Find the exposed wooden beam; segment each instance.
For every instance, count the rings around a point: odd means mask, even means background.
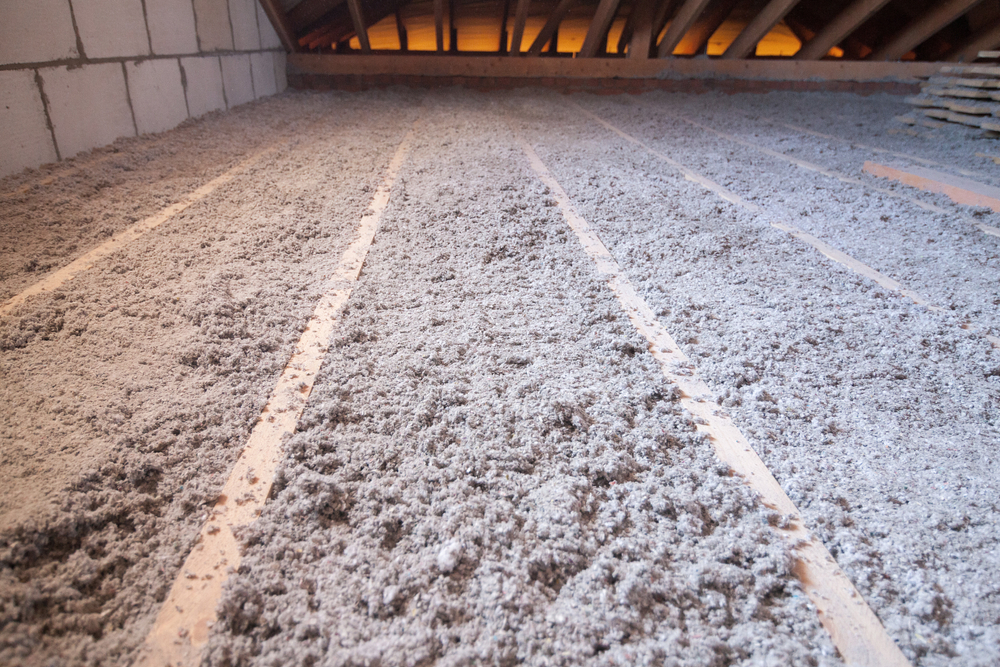
[[[529,49],[528,53],[531,57],[540,55],[542,50],[556,32],[559,25],[568,13],[580,0],[560,0],[559,4],[555,8],[539,34]]]
[[[292,52],[299,51],[300,49],[295,38],[295,34],[287,15],[282,7],[277,0],[260,0],[261,6],[275,30],[283,46],[287,52]]]
[[[659,0],[654,15],[654,19],[652,25],[652,40],[654,44],[658,41],[660,34],[664,29],[676,10],[677,0]]]
[[[619,54],[624,54],[628,45],[630,44],[634,31],[634,24],[636,17],[636,12],[634,8],[627,17],[621,33],[620,33],[616,51]]]
[[[411,54],[406,55],[383,55],[376,58],[357,54],[332,55],[299,53],[289,55],[289,61],[302,73],[340,75],[387,75],[538,78],[553,77],[570,82],[576,78],[666,79],[753,80],[765,83],[779,81],[853,82],[894,87],[901,83],[917,86],[921,79],[940,73],[941,62],[795,61],[788,59],[753,59],[742,61],[679,58],[638,60],[619,58],[512,58],[504,56],[460,55],[442,58]]]
[[[395,20],[398,38],[400,45],[400,50],[404,52],[408,52],[408,34],[405,26],[402,20],[401,12],[398,8],[395,12]]]
[[[358,37],[362,53],[369,54],[371,50],[366,26],[362,8],[360,4],[360,0],[347,0],[348,6],[357,37]]]
[[[913,21],[887,43],[870,55],[869,60],[886,61],[897,60],[949,24],[963,15],[982,0],[945,0],[931,9],[923,16]]]
[[[754,53],[757,43],[801,0],[771,0],[753,19],[726,50],[722,57],[726,59],[743,59]]]
[[[508,38],[507,25],[509,18],[510,4],[510,0],[503,0],[502,6],[501,27],[499,40],[498,51],[501,54],[506,53],[507,49]]]
[[[515,57],[520,55],[522,38],[529,8],[530,0],[518,0],[515,13],[515,19],[509,55]]]
[[[945,60],[953,62],[972,62],[977,58],[979,51],[994,49],[1000,46],[1000,20],[998,22],[973,35],[965,42],[957,46],[945,56]]]
[[[711,0],[685,0],[684,4],[678,10],[658,47],[658,57],[662,58],[671,56],[675,48],[709,3]]]
[[[316,30],[298,40],[298,44],[309,49],[313,49],[328,46],[335,40],[339,30],[333,26],[326,26]]]
[[[434,0],[434,14],[436,41],[436,51],[439,53],[444,53],[444,30],[443,26],[444,14],[444,0]]]
[[[856,0],[819,31],[813,38],[804,44],[794,58],[800,60],[817,60],[823,58],[831,48],[838,45],[876,12],[887,4],[890,0]]]
[[[649,59],[651,47],[654,36],[652,32],[654,5],[655,0],[637,0],[630,17],[633,28],[628,50],[628,59]]]
[[[600,45],[605,42],[608,31],[618,9],[620,0],[600,0],[594,16],[591,22],[578,57],[595,57],[598,53]]]
[[[448,0],[448,15],[449,37],[449,53],[458,53],[458,48],[457,31],[455,17],[455,6],[456,0]]]
[[[329,17],[332,11],[343,4],[346,0],[303,0],[287,11],[287,17],[294,34],[300,34],[311,31],[323,25],[323,20]]]
[[[678,48],[687,45],[690,49],[682,51],[677,55],[697,55],[706,53],[709,40],[731,13],[740,0],[712,0],[702,15],[692,26],[682,40]]]

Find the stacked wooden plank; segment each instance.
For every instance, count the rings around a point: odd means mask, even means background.
[[[947,66],[921,86],[921,95],[907,98],[906,102],[915,107],[913,113],[896,119],[908,124],[935,127],[947,122],[960,124],[983,129],[993,136],[1000,132],[1000,67],[995,64],[979,64],[966,66]],[[980,58],[996,57],[993,52],[980,52]]]

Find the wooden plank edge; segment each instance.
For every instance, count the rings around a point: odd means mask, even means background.
[[[898,168],[869,161],[864,162],[863,171],[879,178],[885,178],[928,192],[943,194],[958,204],[990,208],[993,212],[1000,212],[1000,199],[971,189],[964,188],[903,170]]]
[[[329,340],[338,323],[339,310],[347,300],[360,273],[397,175],[409,153],[418,124],[418,118],[397,148],[384,177],[360,223],[356,238],[343,254],[338,266],[330,277],[328,291],[321,297],[242,452],[199,534],[197,544],[187,557],[146,639],[138,664],[147,667],[169,664],[175,667],[193,667],[201,663],[201,653],[208,640],[224,582],[239,566],[241,555],[236,533],[254,522],[262,510],[270,492],[281,455],[283,438],[293,433],[304,409],[325,356]]]
[[[729,61],[676,58],[660,59],[592,58],[514,58],[507,56],[488,55],[478,56],[417,54],[411,53],[396,55],[319,54],[297,53],[288,55],[289,74],[370,75],[394,75],[432,77],[491,77],[524,78],[554,77],[558,78],[715,79],[822,82],[827,81],[916,84],[937,71],[938,65],[934,63],[910,62],[891,63],[775,60],[743,60]]]
[[[792,573],[799,579],[807,596],[817,608],[820,622],[830,635],[835,646],[848,663],[864,667],[909,667],[910,663],[886,632],[880,621],[822,543],[807,530],[797,508],[730,418],[712,405],[710,388],[694,371],[694,366],[652,312],[593,229],[576,211],[569,197],[529,144],[519,136],[520,142],[532,168],[553,194],[567,224],[576,234],[585,251],[595,262],[635,328],[648,342],[648,348],[666,378],[680,389],[682,406],[692,414],[699,431],[707,435],[719,459],[726,463],[757,493],[765,506],[784,515],[784,527],[773,528],[790,546],[797,559]]]

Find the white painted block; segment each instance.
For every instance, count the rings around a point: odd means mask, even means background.
[[[280,48],[282,45],[279,37],[262,6],[257,1],[256,6],[258,24],[260,33],[261,49]]]
[[[257,98],[269,96],[276,93],[275,70],[273,56],[273,52],[260,52],[251,54],[250,53],[254,92]]]
[[[149,55],[149,43],[141,0],[73,0],[74,13],[85,53],[90,58],[123,57]]]
[[[42,99],[34,78],[34,71],[28,70],[0,72],[0,129],[0,177],[19,171],[27,166],[32,168],[57,159],[51,135],[47,127]]]
[[[227,104],[230,109],[234,107],[254,100],[253,82],[249,55],[220,56]]]
[[[198,52],[198,46],[193,6],[190,0],[146,0],[145,3],[153,53],[159,55],[182,54],[193,54]]]
[[[256,6],[256,0],[229,0],[229,8],[232,24],[235,48],[237,50],[260,50],[260,38],[257,25]]]
[[[140,134],[159,132],[171,129],[187,119],[188,114],[178,61],[173,59],[160,59],[126,63],[126,71],[128,76],[129,92],[137,128]]]
[[[204,52],[233,49],[233,44],[228,5],[228,0],[193,0],[200,50]]]
[[[218,57],[213,56],[184,58],[181,60],[186,86],[185,88],[190,116],[197,117],[214,110],[226,109],[223,84],[222,73]]]
[[[0,64],[41,62],[78,57],[70,7],[66,0],[34,0],[27,2],[20,0],[0,0]]]
[[[285,51],[273,52],[276,88],[276,92],[280,93],[286,90],[288,86],[287,81],[287,60]]]
[[[124,74],[121,63],[83,65],[77,68],[56,67],[39,70],[47,98],[57,145],[63,159],[83,151],[108,144],[123,136],[135,136],[135,130],[127,96]]]

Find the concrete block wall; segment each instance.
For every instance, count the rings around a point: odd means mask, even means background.
[[[0,0],[0,177],[68,157],[124,137],[167,130],[188,119],[216,110],[225,110],[286,89],[285,54],[276,33],[256,0]]]

